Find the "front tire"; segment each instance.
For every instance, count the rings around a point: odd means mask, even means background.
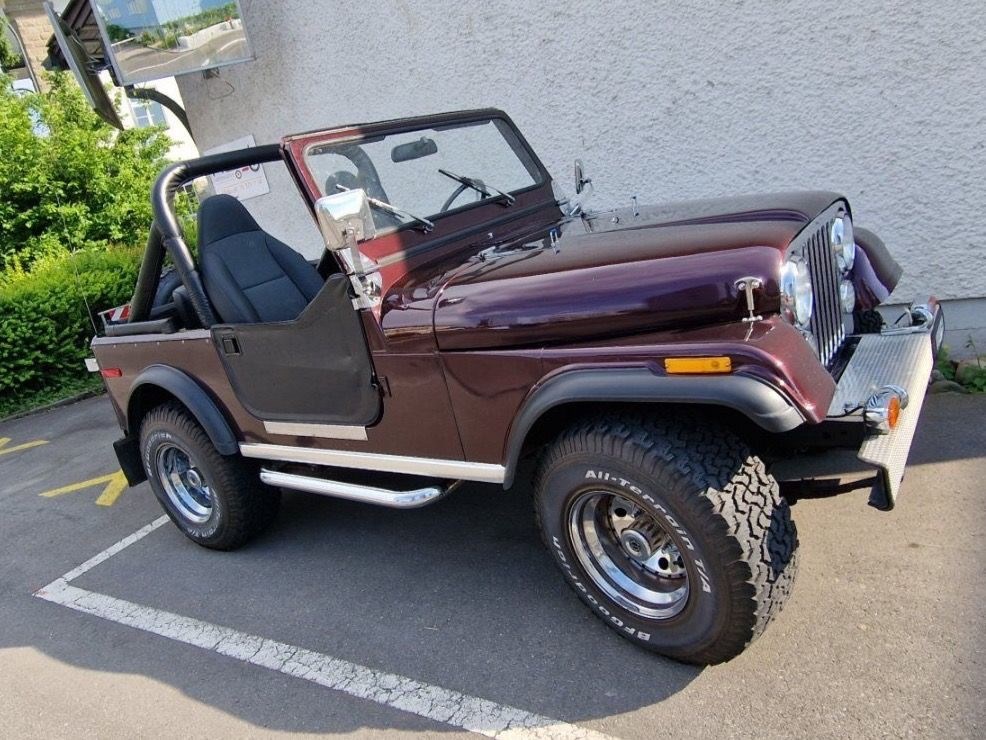
[[[211,549],[230,550],[240,547],[268,526],[276,515],[279,505],[280,493],[260,482],[257,469],[238,456],[223,456],[215,448],[204,430],[182,405],[172,402],[153,408],[143,419],[140,432],[140,446],[143,463],[152,489],[166,513],[184,534],[198,544]]]
[[[732,659],[761,634],[789,595],[796,571],[797,534],[788,506],[762,462],[734,434],[713,424],[620,416],[588,420],[562,433],[542,457],[536,479],[537,512],[543,538],[571,587],[605,623],[626,638],[650,650],[684,662],[710,665]]]

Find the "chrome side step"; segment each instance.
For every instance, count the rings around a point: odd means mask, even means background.
[[[245,457],[271,461],[293,462],[332,467],[341,467],[369,471],[408,474],[440,479],[461,480],[495,483],[503,483],[506,472],[504,466],[498,464],[428,458],[341,450],[279,445],[264,443],[240,443],[240,453]],[[757,381],[747,380],[758,385]]]
[[[394,508],[405,509],[418,508],[439,500],[459,486],[462,481],[456,481],[447,486],[435,485],[408,491],[399,491],[277,471],[261,468],[260,477],[263,482],[272,486],[302,491]]]

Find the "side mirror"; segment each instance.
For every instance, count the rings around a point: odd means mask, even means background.
[[[592,179],[585,177],[583,164],[580,159],[576,159],[574,165],[575,188],[576,196],[570,200],[568,215],[573,216],[585,214],[585,204],[593,192]]]
[[[327,249],[334,252],[355,248],[358,243],[374,238],[376,234],[375,226],[366,193],[363,189],[351,189],[324,196],[316,201],[315,208],[318,225]]]
[[[575,191],[576,195],[581,194],[586,187],[586,186],[591,184],[591,179],[585,177],[583,163],[580,159],[576,159],[574,165]]]
[[[362,255],[358,248],[360,242],[372,239],[376,236],[376,229],[366,192],[362,189],[351,189],[325,196],[315,202],[316,219],[327,249],[338,254],[357,295],[354,304],[357,308],[374,308],[379,304],[381,285],[379,273],[373,274],[377,269],[375,263]]]

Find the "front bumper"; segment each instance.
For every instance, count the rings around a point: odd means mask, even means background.
[[[877,475],[869,500],[870,505],[881,510],[891,510],[895,504],[926,392],[930,375],[944,334],[944,317],[938,302],[932,299],[925,305],[911,308],[907,315],[915,322],[909,327],[884,329],[880,334],[866,334],[861,336],[853,354],[840,379],[828,413],[829,419],[844,419],[848,416],[858,416],[860,423],[865,423],[863,410],[869,397],[886,385],[898,386],[907,391],[909,402],[901,412],[897,426],[887,434],[873,434],[865,438],[858,451],[858,457],[863,463],[876,467]]]

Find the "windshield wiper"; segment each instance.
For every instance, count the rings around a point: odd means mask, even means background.
[[[503,198],[507,205],[513,205],[516,199],[513,195],[473,178],[461,176],[441,168],[437,172],[458,182],[463,185],[472,189],[487,197],[492,197],[494,193]]]
[[[426,233],[434,229],[434,223],[428,219],[414,214],[383,201],[367,195],[367,201],[370,206],[399,217],[408,221],[419,225]],[[336,188],[341,191],[348,191],[351,189],[336,183]]]

